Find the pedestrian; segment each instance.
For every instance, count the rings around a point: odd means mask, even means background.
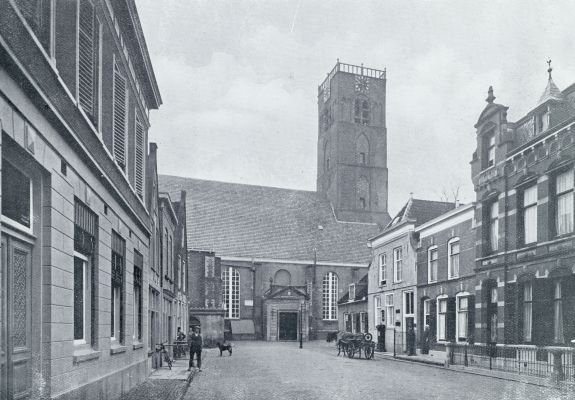
[[[422,350],[422,354],[429,354],[430,346],[430,326],[426,324],[424,328],[422,344],[421,346]]]
[[[190,353],[188,372],[194,367],[193,359],[196,354],[197,366],[198,370],[201,371],[201,362],[202,342],[202,338],[199,332],[199,327],[195,326],[192,331],[188,336],[188,342]]]

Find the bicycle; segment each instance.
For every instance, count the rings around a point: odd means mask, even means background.
[[[169,355],[163,343],[161,344],[159,344],[160,350],[160,352],[163,356],[164,361],[167,363],[170,370],[172,369],[172,360]]]

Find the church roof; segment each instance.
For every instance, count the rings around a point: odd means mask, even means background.
[[[386,229],[393,227],[405,221],[413,221],[416,225],[420,225],[445,213],[455,208],[455,203],[437,201],[423,200],[410,198],[404,206],[394,218],[390,222],[387,226]]]
[[[329,201],[316,192],[221,182],[164,175],[159,175],[159,190],[174,194],[186,189],[187,214],[186,219],[189,250],[202,250],[215,252],[218,256],[309,261],[314,260],[314,248],[317,250],[317,262],[363,263],[367,264],[370,259],[370,252],[366,240],[378,232],[377,224],[343,222],[337,221]]]

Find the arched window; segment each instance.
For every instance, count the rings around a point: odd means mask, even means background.
[[[459,263],[460,245],[458,237],[454,237],[448,241],[447,248],[448,246],[448,279],[453,279],[459,277]]]
[[[231,267],[222,267],[222,285],[223,303],[225,311],[225,318],[236,319],[240,319],[240,275],[238,269]]]
[[[359,137],[356,143],[356,163],[366,165],[364,164],[368,164],[369,154],[369,143],[367,137],[363,134],[359,136]]]
[[[274,278],[274,283],[275,285],[284,286],[289,286],[291,283],[291,276],[290,272],[284,269],[280,269],[275,273]]]
[[[354,107],[354,122],[359,124],[366,125],[370,125],[370,105],[368,100],[359,98],[356,97]]]
[[[338,276],[333,272],[328,272],[323,278],[323,291],[322,295],[323,317],[324,320],[337,320],[337,308],[338,286]]]
[[[358,180],[356,185],[356,189],[357,207],[360,209],[367,209],[369,205],[369,182],[365,176],[361,176]]]

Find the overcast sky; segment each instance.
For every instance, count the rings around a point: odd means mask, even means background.
[[[316,177],[317,115],[317,87],[339,59],[343,62],[387,70],[388,157],[390,214],[396,213],[412,191],[416,198],[439,200],[443,190],[461,186],[461,200],[467,202],[474,199],[469,162],[475,147],[474,125],[483,107],[489,85],[493,85],[497,102],[509,106],[509,120],[514,121],[535,106],[547,83],[547,58],[553,59],[553,80],[562,90],[575,81],[575,1],[386,1],[284,0],[241,1],[137,0],[141,21],[164,103],[159,111],[152,112],[150,140],[159,143],[159,173],[225,181],[310,190],[315,190]]]

